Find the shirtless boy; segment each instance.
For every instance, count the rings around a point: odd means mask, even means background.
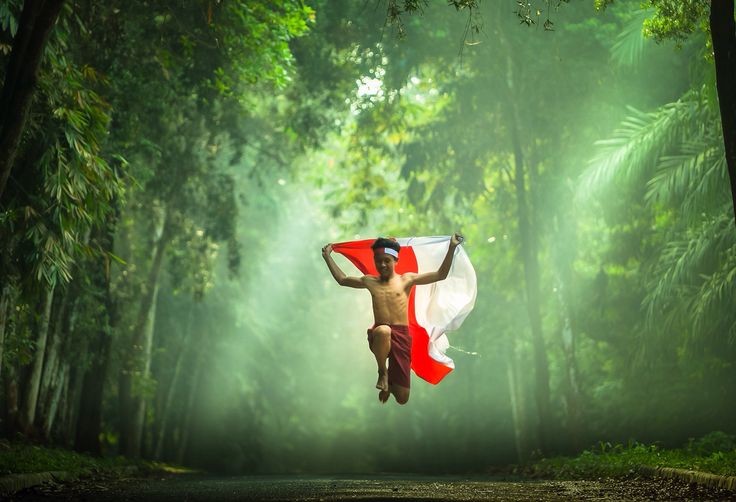
[[[413,286],[433,283],[445,279],[449,273],[456,247],[463,241],[463,237],[456,233],[451,238],[446,256],[438,270],[421,274],[415,273],[396,274],[394,270],[398,257],[400,246],[394,239],[378,238],[371,246],[374,252],[374,263],[380,275],[376,276],[349,277],[339,268],[331,256],[332,244],[322,247],[322,254],[332,275],[341,286],[363,289],[368,289],[371,295],[375,324],[368,331],[369,348],[375,357],[378,368],[378,380],[375,387],[380,390],[378,396],[380,402],[385,403],[392,393],[398,404],[404,404],[409,400],[410,378],[411,339],[408,330],[408,298]]]

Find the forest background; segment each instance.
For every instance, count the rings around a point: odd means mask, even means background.
[[[2,433],[101,454],[161,459],[230,472],[465,472],[580,450],[597,442],[646,441],[672,447],[714,431],[736,434],[736,280],[736,238],[716,79],[706,1],[688,1],[674,11],[669,1],[634,2],[396,1],[285,0],[160,2],[3,0],[0,4],[0,57],[3,69],[0,218],[0,358]],[[461,329],[449,336],[457,369],[436,387],[415,378],[409,405],[378,405],[373,386],[374,363],[363,336],[371,321],[366,292],[338,288],[322,262],[319,249],[328,242],[370,237],[448,234],[459,229],[478,276],[478,304]]]

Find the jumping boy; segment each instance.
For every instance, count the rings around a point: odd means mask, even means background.
[[[331,256],[332,244],[322,247],[322,254],[333,277],[342,286],[368,290],[371,294],[374,317],[374,326],[367,331],[370,350],[374,354],[378,368],[378,380],[375,387],[380,390],[378,396],[380,402],[385,403],[392,393],[399,404],[404,404],[408,401],[410,389],[411,339],[408,328],[408,299],[412,286],[430,284],[445,279],[449,273],[456,247],[463,241],[463,237],[455,232],[450,241],[448,251],[438,270],[433,272],[396,274],[394,270],[399,255],[400,245],[394,239],[378,238],[372,245],[375,266],[380,275],[376,276],[349,277],[339,268]]]

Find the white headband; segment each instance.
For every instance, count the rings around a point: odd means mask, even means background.
[[[376,252],[380,251],[386,254],[391,255],[398,259],[398,251],[395,250],[391,248],[378,248],[377,247]]]

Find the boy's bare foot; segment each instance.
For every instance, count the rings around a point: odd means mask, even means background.
[[[378,398],[381,403],[386,403],[388,400],[390,396],[390,392],[387,390],[381,390],[378,395]]]
[[[379,374],[378,379],[376,384],[376,388],[382,391],[386,391],[387,392],[389,390],[388,379],[387,371],[383,370],[385,371],[379,371]]]

